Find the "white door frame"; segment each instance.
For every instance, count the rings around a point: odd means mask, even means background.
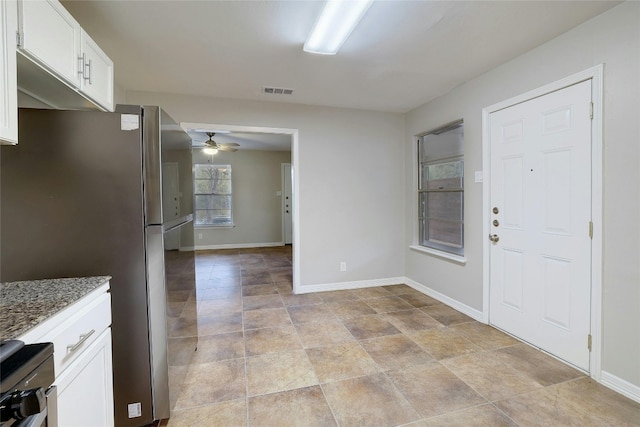
[[[300,244],[299,240],[300,236],[299,198],[299,185],[297,185],[299,177],[299,130],[291,128],[279,128],[248,126],[205,123],[191,123],[181,122],[180,125],[183,129],[206,129],[227,131],[234,132],[241,132],[264,133],[290,135],[291,139],[291,161],[293,173],[292,182],[293,195],[292,216],[293,266],[293,293],[297,295],[300,284]]]
[[[593,228],[591,267],[591,325],[592,347],[590,358],[590,376],[600,382],[601,371],[602,333],[602,290],[603,206],[602,201],[603,169],[602,165],[603,159],[603,81],[604,65],[600,64],[586,70],[509,99],[482,109],[483,147],[483,231],[484,237],[483,242],[483,309],[482,318],[484,323],[489,323],[490,267],[490,243],[487,237],[490,233],[490,186],[491,182],[490,169],[490,114],[494,112],[564,88],[586,80],[592,79],[593,119],[591,123],[592,131],[592,205],[591,203]]]

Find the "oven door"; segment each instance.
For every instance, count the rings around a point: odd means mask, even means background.
[[[46,411],[47,413],[45,427],[58,427],[57,406],[57,386],[53,385],[47,390],[46,396],[46,400],[47,404]]]
[[[15,417],[1,423],[0,422],[0,427],[58,427],[56,406],[57,402],[57,387],[54,385],[47,389],[45,393],[45,405],[41,412],[29,416],[21,420],[16,420]]]

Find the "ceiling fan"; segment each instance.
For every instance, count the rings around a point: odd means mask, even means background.
[[[218,143],[212,139],[216,132],[206,132],[206,135],[210,138],[203,142],[204,146],[203,151],[208,154],[214,154],[218,151],[234,152],[238,151],[237,148],[232,148],[240,145],[236,143]]]

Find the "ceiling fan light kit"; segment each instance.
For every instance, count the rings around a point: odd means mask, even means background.
[[[373,0],[329,0],[325,5],[323,10],[311,34],[308,38],[304,45],[303,50],[310,53],[328,55],[335,55],[341,47],[371,5]]]
[[[235,148],[240,145],[236,143],[232,143],[220,144],[213,140],[213,136],[215,136],[216,132],[206,132],[206,135],[210,138],[206,141],[204,141],[205,146],[204,146],[202,151],[206,154],[211,155],[216,155],[219,151],[234,152],[239,151]]]

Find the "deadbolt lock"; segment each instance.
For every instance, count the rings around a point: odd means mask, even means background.
[[[494,214],[498,214],[499,213],[499,209],[497,207],[493,207],[492,211],[493,211]]]
[[[493,220],[492,224],[493,224],[494,227],[498,227],[499,225],[499,221],[497,220]]]

